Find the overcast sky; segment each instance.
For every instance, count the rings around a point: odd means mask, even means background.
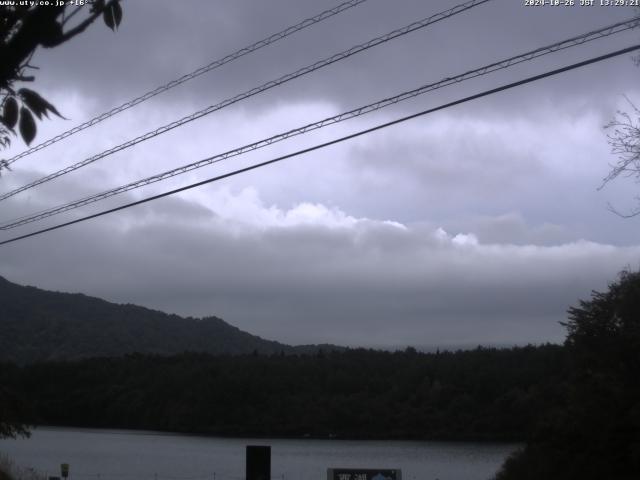
[[[640,267],[639,218],[623,219],[607,210],[608,202],[624,213],[634,207],[640,186],[631,179],[620,179],[598,190],[616,157],[611,154],[603,126],[627,105],[624,95],[640,104],[640,70],[627,55],[439,112],[341,144],[138,207],[1,247],[0,274],[12,281],[58,291],[80,292],[120,303],[133,303],[186,316],[217,316],[253,334],[289,343],[332,343],[371,346],[451,346],[562,341],[567,308],[613,280],[621,269]],[[525,7],[521,0],[496,0],[258,95],[3,202],[0,219],[8,220],[206,157],[361,105],[631,17],[635,9],[615,7]],[[332,0],[254,0],[196,1],[132,0],[123,3],[124,18],[117,34],[100,22],[61,48],[38,51],[32,63],[40,67],[34,87],[70,119],[39,122],[37,143],[147,91],[338,3]],[[451,7],[455,1],[372,0],[183,85],[18,162],[0,180],[1,191],[9,190],[222,100],[392,30]],[[639,28],[437,91],[372,114],[318,131],[63,215],[0,234],[5,239],[313,145],[508,82],[640,42]],[[19,139],[0,155],[9,158],[26,148]]]

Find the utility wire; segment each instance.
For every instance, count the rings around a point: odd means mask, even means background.
[[[240,49],[193,71],[143,94],[89,120],[20,153],[5,161],[9,165],[22,158],[56,143],[72,135],[97,124],[115,115],[135,106],[175,87],[233,61],[241,57],[274,43],[306,28],[323,21],[344,11],[364,3],[368,0],[350,0],[330,9],[322,12],[248,46]]]
[[[510,67],[557,51],[566,49],[633,28],[640,23],[640,19],[635,18],[605,27],[512,57],[451,77],[421,87],[312,123],[243,146],[223,153],[219,154],[170,170],[74,201],[8,221],[0,226],[0,230],[7,230],[43,219],[154,183],[255,150],[259,149],[301,134],[364,115],[437,89]]]
[[[451,102],[388,122],[348,135],[285,155],[204,180],[156,195],[80,218],[9,239],[0,242],[0,246],[28,238],[122,210],[162,198],[259,168],[336,144],[419,117],[509,89],[592,64],[635,51],[640,49],[640,45],[635,45],[603,55],[533,76]]]
[[[472,0],[390,32],[331,56],[247,91],[175,121],[93,156],[6,193],[0,195],[0,201],[11,197],[19,193],[81,168],[105,157],[147,140],[233,104],[329,65],[376,46],[448,18],[490,1],[492,0]]]

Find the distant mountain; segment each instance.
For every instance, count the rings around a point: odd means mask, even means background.
[[[216,317],[208,317],[200,319],[180,317],[130,304],[123,305],[84,295],[48,291],[33,287],[13,284],[0,276],[0,361],[9,361],[23,364],[41,361],[78,359],[92,357],[112,357],[135,353],[170,355],[187,351],[217,354],[243,354],[255,352],[263,354],[282,353],[289,354],[314,352],[322,346],[308,346],[294,347],[274,341],[266,340],[243,331]]]

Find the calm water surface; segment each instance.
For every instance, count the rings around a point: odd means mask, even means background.
[[[30,439],[0,440],[0,451],[12,458],[17,465],[36,469],[51,475],[59,475],[59,463],[70,463],[70,480],[243,480],[245,473],[245,445],[272,445],[272,475],[274,480],[325,480],[327,467],[401,468],[404,480],[482,480],[491,478],[508,454],[518,447],[513,444],[489,444],[433,442],[260,439],[235,439],[164,434],[153,432],[51,428],[41,428],[34,431]]]

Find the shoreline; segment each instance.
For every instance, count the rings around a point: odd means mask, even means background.
[[[359,437],[307,435],[300,436],[284,435],[263,435],[253,434],[227,435],[215,433],[150,430],[113,427],[95,427],[60,425],[38,425],[30,428],[30,432],[39,431],[61,431],[74,432],[97,433],[111,435],[165,436],[172,437],[189,437],[225,440],[264,440],[268,439],[279,440],[314,441],[366,442],[422,443],[439,444],[472,444],[495,445],[511,445],[524,444],[525,440],[521,439],[489,438],[484,437],[446,438],[419,438],[397,437]],[[0,439],[0,445],[3,440],[30,440],[27,438],[20,438],[16,439]]]

